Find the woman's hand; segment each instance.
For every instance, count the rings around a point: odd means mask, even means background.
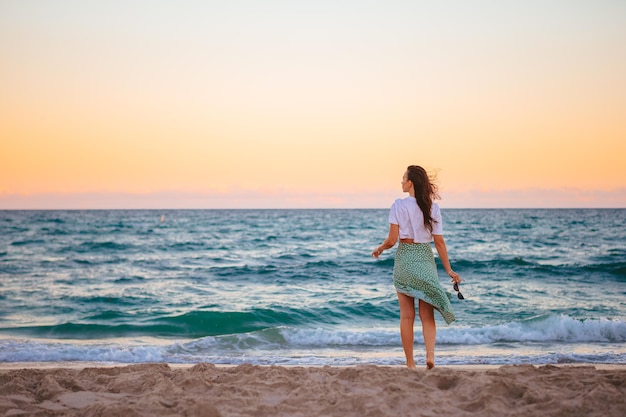
[[[378,259],[378,258],[382,253],[385,250],[381,250],[380,246],[373,251],[371,255],[375,258]]]
[[[447,273],[451,279],[452,283],[456,283],[457,284],[462,282],[460,275],[452,270],[448,270]]]

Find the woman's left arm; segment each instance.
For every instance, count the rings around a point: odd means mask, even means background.
[[[390,224],[388,236],[382,244],[372,252],[372,256],[376,258],[380,256],[384,250],[392,248],[396,243],[398,239],[399,235],[399,225],[395,224]]]
[[[457,273],[452,270],[448,256],[447,249],[443,235],[433,235],[434,243],[440,259],[446,272],[450,277],[454,283],[459,283],[462,281],[460,277]]]

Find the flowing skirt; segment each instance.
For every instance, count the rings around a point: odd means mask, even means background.
[[[396,253],[393,273],[394,281],[394,285],[397,291],[417,299],[421,299],[434,307],[442,316],[448,325],[455,320],[455,318],[450,301],[450,297],[440,284],[432,249],[429,243],[411,244],[400,243]]]

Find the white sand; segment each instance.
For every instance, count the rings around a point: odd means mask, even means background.
[[[614,365],[578,366],[495,366],[439,367],[432,370],[411,371],[402,367],[359,366],[353,367],[295,367],[243,365],[237,366],[144,364],[126,366],[98,365],[79,363],[56,363],[52,364],[1,364],[0,369],[0,415],[75,416],[356,416],[618,416],[624,416],[626,408],[626,366]]]

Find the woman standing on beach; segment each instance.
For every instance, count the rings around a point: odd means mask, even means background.
[[[407,168],[402,180],[402,191],[410,194],[407,198],[396,200],[390,210],[389,219],[390,227],[388,236],[382,244],[371,253],[377,259],[383,251],[393,247],[399,238],[400,242],[396,253],[393,273],[400,309],[400,331],[407,367],[414,369],[415,365],[413,356],[415,308],[415,299],[419,300],[418,307],[426,351],[426,362],[428,370],[434,367],[434,354],[436,331],[434,309],[437,309],[448,324],[456,320],[447,294],[440,285],[430,242],[434,240],[435,247],[445,270],[455,285],[461,282],[460,276],[451,268],[442,231],[442,219],[440,209],[433,199],[438,197],[436,184],[432,182],[427,173],[422,167],[412,165]]]

